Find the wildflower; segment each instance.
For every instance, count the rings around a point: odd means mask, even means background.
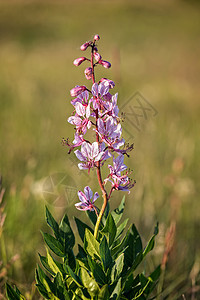
[[[109,68],[111,67],[111,63],[107,61],[103,60],[99,60],[99,62],[97,62],[103,66],[103,67],[108,69]]]
[[[76,97],[77,96],[83,92],[87,89],[86,86],[76,86],[76,87],[70,90],[70,93],[72,97]]]
[[[92,144],[86,143],[88,142],[83,142],[81,147],[81,151],[79,150],[74,151],[75,154],[79,160],[85,162],[83,163],[79,163],[78,165],[79,169],[88,169],[89,172],[91,168],[96,167],[96,162],[99,161],[101,162],[111,156],[109,155],[107,149],[105,152],[102,148],[104,147],[99,147],[98,142],[93,142]]]
[[[89,120],[90,114],[90,105],[89,105],[86,107],[80,103],[78,101],[75,106],[76,113],[75,116],[72,116],[68,118],[68,122],[76,126],[76,131],[79,133],[85,134],[88,128],[89,129],[91,126],[91,121]]]
[[[75,204],[76,208],[80,210],[87,211],[85,210],[93,211],[95,208],[94,203],[97,199],[99,196],[99,195],[96,191],[93,197],[93,193],[90,187],[88,186],[87,185],[84,189],[84,194],[82,191],[78,191],[78,195],[80,202]]]
[[[85,57],[81,57],[76,59],[75,59],[73,63],[75,66],[79,66],[81,64],[83,64],[81,63],[87,59]]]
[[[95,34],[94,39],[96,41],[100,40],[100,36],[97,34]]]
[[[87,80],[91,80],[92,78],[92,74],[93,72],[91,67],[89,67],[85,69],[84,73]]]
[[[83,51],[85,51],[88,47],[89,46],[90,46],[92,42],[90,41],[91,42],[87,42],[81,45],[80,49]]]

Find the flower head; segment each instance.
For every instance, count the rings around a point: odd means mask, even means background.
[[[84,194],[82,191],[78,191],[78,195],[80,202],[75,204],[76,208],[80,210],[87,211],[85,210],[93,211],[95,207],[94,204],[94,203],[99,196],[100,195],[96,192],[93,197],[93,193],[90,187],[88,186],[87,185],[84,189]]]

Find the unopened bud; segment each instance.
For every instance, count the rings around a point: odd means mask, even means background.
[[[94,56],[95,59],[98,63],[100,59],[101,61],[101,55],[97,52],[96,53],[95,51]]]
[[[85,69],[84,73],[87,80],[91,80],[92,78],[92,69],[93,68],[89,67]]]
[[[111,67],[111,63],[107,61],[103,60],[100,60],[99,63],[100,64],[104,67],[108,69],[109,68]]]
[[[106,78],[101,78],[99,82],[103,82],[105,86],[109,86],[109,89],[111,89],[115,87],[115,83],[113,81]]]
[[[94,40],[97,41],[101,38],[100,37],[97,33],[94,37]]]
[[[98,50],[98,49],[95,45],[93,49],[96,53]]]
[[[80,49],[83,51],[85,51],[88,47],[89,45],[90,47],[91,42],[92,41],[88,42],[87,42],[81,45]]]
[[[82,62],[86,60],[86,58],[85,57],[81,57],[76,59],[75,59],[73,63],[75,66],[79,66]]]
[[[86,86],[76,86],[76,87],[70,90],[70,93],[72,97],[76,97],[77,96],[86,90]]]

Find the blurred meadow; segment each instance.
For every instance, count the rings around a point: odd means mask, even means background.
[[[112,93],[119,92],[118,103],[125,115],[123,125],[124,137],[134,144],[134,149],[126,163],[133,171],[132,177],[138,182],[126,199],[126,214],[138,227],[145,240],[150,236],[156,222],[159,221],[160,231],[156,244],[154,255],[150,256],[148,269],[162,261],[163,255],[169,259],[164,266],[163,278],[157,288],[163,291],[158,299],[200,299],[200,208],[199,204],[200,182],[200,140],[199,136],[200,126],[200,6],[198,1],[66,1],[0,1],[0,174],[2,175],[5,192],[0,208],[1,221],[6,213],[5,223],[0,221],[0,299],[4,299],[4,285],[6,281],[16,284],[25,293],[28,299],[40,299],[34,288],[34,271],[38,258],[38,252],[45,253],[40,230],[46,230],[44,210],[46,204],[58,220],[66,211],[71,218],[75,215],[86,219],[84,213],[77,212],[73,205],[77,202],[76,192],[89,183],[94,190],[97,183],[93,172],[89,175],[79,171],[76,166],[77,161],[73,153],[67,155],[67,149],[61,143],[63,137],[73,139],[73,127],[66,121],[72,111],[69,90],[77,84],[91,85],[84,77],[84,66],[76,67],[72,63],[74,59],[83,55],[79,49],[80,45],[97,33],[101,36],[98,48],[104,59],[112,63],[112,69],[97,68],[97,78],[106,77],[115,81],[116,85]],[[147,100],[142,103],[153,110],[146,111],[148,116],[143,115],[137,120],[130,112],[129,98],[138,105],[134,96],[136,92]],[[111,200],[111,207],[116,207],[124,193],[115,192]],[[134,113],[141,114],[142,110],[134,107]]]

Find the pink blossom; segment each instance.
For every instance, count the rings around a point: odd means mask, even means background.
[[[100,36],[97,34],[95,34],[94,39],[96,41],[100,40]]]
[[[90,105],[89,105],[86,107],[82,104],[78,102],[75,104],[75,108],[76,112],[75,116],[72,116],[68,118],[68,122],[76,126],[76,130],[78,133],[85,134],[87,131],[91,126],[91,121],[89,120],[90,114]]]
[[[78,191],[78,195],[80,202],[75,204],[76,208],[80,210],[87,211],[85,210],[93,211],[95,206],[94,207],[94,202],[96,201],[99,196],[100,195],[96,192],[93,197],[93,193],[90,187],[88,186],[87,185],[84,189],[84,194],[82,191]]]
[[[79,66],[81,64],[83,64],[81,63],[87,59],[85,57],[81,57],[76,59],[75,59],[73,63],[75,66]]]
[[[83,92],[87,89],[86,86],[76,86],[76,87],[70,90],[70,93],[72,97],[76,97],[77,96]]]
[[[107,61],[103,60],[99,60],[99,64],[101,64],[104,68],[108,68],[107,69],[111,67],[111,63]]]
[[[90,170],[92,168],[96,166],[96,162],[105,160],[109,157],[110,157],[107,150],[106,151],[102,151],[103,149],[101,148],[100,150],[99,147],[98,142],[94,142],[91,144],[84,142],[81,147],[81,151],[79,150],[74,151],[75,154],[79,160],[85,162],[83,163],[79,163],[78,165],[79,169],[86,169]]]
[[[97,52],[96,53],[95,51],[94,56],[95,59],[98,63],[100,59],[101,61],[101,55]]]
[[[80,48],[83,52],[84,51],[89,47],[87,46],[90,46],[92,42],[90,41],[91,42],[87,42],[81,45]]]
[[[76,97],[78,98],[73,99],[71,102],[72,105],[74,105],[78,102],[86,106],[88,105],[89,94],[87,90],[83,92]]]
[[[84,73],[87,80],[91,80],[92,78],[92,74],[93,72],[91,67],[89,67],[85,69]]]

